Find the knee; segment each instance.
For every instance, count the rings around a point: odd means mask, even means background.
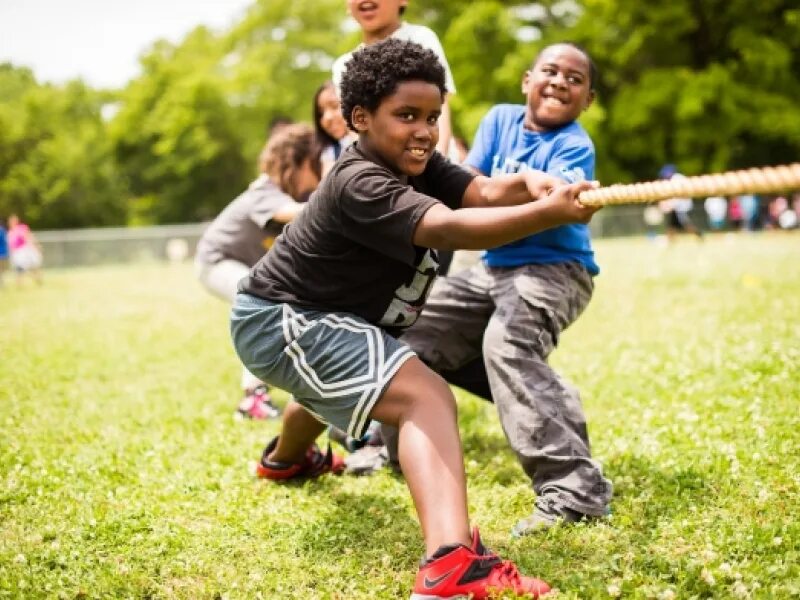
[[[406,363],[398,372],[373,410],[372,417],[380,421],[393,424],[412,414],[429,413],[437,413],[441,415],[444,410],[449,411],[455,414],[455,399],[452,392],[443,377],[431,370],[418,359],[414,358]]]
[[[413,409],[426,409],[446,410],[456,413],[456,401],[453,393],[447,382],[442,376],[432,371],[425,382],[425,387],[417,390],[407,398],[408,406]]]
[[[483,353],[488,369],[493,365],[501,365],[521,359],[545,362],[549,353],[548,349],[553,346],[551,334],[545,329],[540,327],[530,327],[523,330],[509,330],[501,322],[491,322],[484,333],[483,342]]]

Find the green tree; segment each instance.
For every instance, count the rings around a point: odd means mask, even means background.
[[[601,141],[600,168],[614,179],[652,179],[664,162],[675,162],[687,174],[793,161],[800,153],[800,38],[800,10],[793,1],[775,0],[753,3],[740,0],[679,0],[668,3],[630,3],[617,0],[584,0],[582,13],[573,28],[549,30],[548,39],[570,34],[587,46],[601,67],[600,101],[607,115],[595,133]]]
[[[246,185],[251,169],[242,152],[242,143],[233,126],[233,109],[226,99],[217,66],[220,53],[219,40],[206,28],[197,28],[178,47],[161,40],[142,58],[143,74],[120,94],[120,109],[109,128],[117,161],[125,174],[133,196],[130,209],[132,223],[165,223],[209,219]]]
[[[217,36],[201,26],[176,45],[160,40],[142,59],[143,73],[121,93],[121,109],[110,127],[116,156],[134,195],[130,209],[135,222],[171,222],[210,219],[241,190],[254,175],[258,154],[265,142],[268,124],[276,115],[286,115],[301,121],[310,122],[312,97],[317,87],[329,77],[330,65],[347,42],[343,37],[344,5],[338,0],[274,0],[255,3],[237,25]]]
[[[29,70],[0,64],[0,214],[19,213],[35,228],[80,227],[123,224],[125,220],[125,189],[116,170],[101,113],[105,97],[76,80],[63,86],[39,85]]]
[[[221,60],[226,97],[235,110],[235,125],[244,142],[244,150],[247,156],[255,157],[263,144],[268,124],[275,116],[284,115],[303,122],[312,122],[312,98],[317,88],[331,77],[331,66],[337,56],[356,46],[360,39],[358,32],[345,32],[346,13],[344,0],[261,0],[253,5],[240,23],[234,26],[223,38],[224,54]]]

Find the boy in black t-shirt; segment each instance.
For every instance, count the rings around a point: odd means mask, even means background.
[[[329,423],[360,439],[371,418],[400,427],[399,458],[421,523],[427,555],[417,575],[412,598],[487,597],[491,589],[542,595],[550,589],[543,581],[519,575],[515,566],[483,548],[475,528],[470,534],[463,463],[453,394],[443,379],[424,365],[395,335],[415,322],[438,270],[436,249],[478,249],[497,246],[560,224],[589,221],[594,211],[577,203],[577,194],[593,186],[587,183],[565,185],[559,180],[535,171],[491,178],[476,176],[452,164],[435,151],[438,135],[437,122],[445,89],[444,72],[432,52],[410,42],[388,39],[355,52],[342,81],[342,108],[349,127],[358,133],[358,141],[343,153],[306,208],[241,284],[231,323],[234,344],[245,366],[265,381],[292,392],[296,400],[285,409],[282,433],[265,447],[258,471],[260,476],[274,481],[341,470],[341,460],[319,451],[313,442]]]

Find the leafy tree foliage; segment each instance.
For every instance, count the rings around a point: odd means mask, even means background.
[[[78,227],[120,224],[125,223],[124,187],[120,182],[101,114],[104,97],[76,80],[62,87],[38,84],[30,70],[5,64],[0,66],[0,218],[16,211],[37,227]]]
[[[333,58],[359,44],[361,34],[346,16],[344,0],[256,0],[237,24],[222,32],[199,27],[178,44],[158,41],[141,57],[142,74],[112,96],[74,82],[64,86],[40,85],[29,70],[0,65],[0,213],[21,209],[36,227],[65,227],[125,223],[157,223],[209,219],[242,189],[255,172],[255,163],[271,120],[279,114],[310,122],[312,93],[329,77]],[[519,82],[542,46],[567,39],[585,46],[599,66],[598,99],[581,120],[594,139],[598,152],[598,177],[605,182],[652,179],[664,162],[675,162],[685,174],[794,161],[800,152],[800,9],[791,0],[677,0],[667,3],[636,3],[619,0],[545,0],[537,3],[494,0],[430,0],[410,2],[406,20],[431,26],[443,41],[459,92],[451,100],[455,132],[470,141],[488,107],[499,102],[523,102]],[[102,119],[100,110],[113,99],[119,110],[110,122]]]
[[[235,126],[244,143],[244,150],[248,158],[254,159],[265,140],[268,125],[275,116],[287,116],[299,121],[311,122],[312,116],[312,98],[317,88],[330,77],[330,70],[335,57],[359,44],[360,36],[354,31],[348,33],[342,28],[346,21],[344,0],[261,0],[253,5],[242,21],[228,32],[223,39],[224,55],[220,61],[220,69],[224,72],[226,98],[235,109]]]
[[[589,48],[604,73],[599,96],[607,115],[594,133],[605,151],[599,156],[601,168],[615,179],[650,179],[664,162],[675,162],[687,174],[793,161],[800,153],[800,35],[800,11],[794,1],[775,0],[753,3],[742,0],[678,0],[667,3],[629,3],[616,0],[585,0],[580,18],[569,31],[555,30],[550,35],[570,34]]]
[[[165,223],[209,219],[247,183],[248,164],[242,153],[242,143],[234,128],[234,108],[226,101],[220,75],[215,68],[220,50],[219,40],[205,28],[198,28],[178,47],[161,41],[142,60],[143,74],[120,95],[121,107],[110,127],[116,157],[126,176],[133,198],[130,209],[131,219],[135,222]]]

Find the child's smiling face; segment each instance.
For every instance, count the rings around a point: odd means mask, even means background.
[[[332,85],[323,89],[319,94],[317,100],[318,109],[320,114],[320,125],[333,139],[338,140],[342,139],[347,133],[347,125],[341,113],[341,104]]]
[[[382,100],[375,111],[371,112],[361,106],[356,106],[353,111],[352,120],[359,134],[359,144],[365,152],[374,154],[388,167],[397,173],[412,176],[420,175],[424,170],[439,140],[438,119],[441,113],[442,97],[440,89],[434,84],[423,81],[412,80],[400,82],[395,92]]]
[[[348,11],[356,20],[364,31],[368,33],[377,32],[386,29],[396,28],[400,23],[400,8],[407,5],[407,0],[347,0]]]
[[[580,50],[567,44],[559,44],[547,48],[541,53],[531,70],[527,71],[523,79],[522,90],[527,97],[527,110],[525,120],[525,128],[540,132],[552,130],[573,121],[590,105],[594,98],[591,82],[591,68],[588,57]]]

